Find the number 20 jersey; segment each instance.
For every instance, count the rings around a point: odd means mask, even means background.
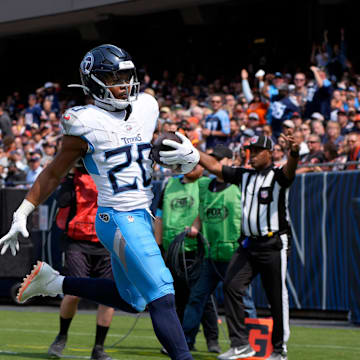
[[[93,105],[79,106],[68,109],[63,116],[61,122],[64,135],[79,136],[88,143],[88,151],[84,159],[85,166],[96,184],[98,192],[98,206],[111,207],[119,211],[128,211],[150,207],[153,196],[151,185],[152,161],[149,157],[151,147],[150,143],[155,129],[159,113],[157,101],[150,95],[142,93],[132,105],[132,111],[129,117],[125,122],[125,111],[115,112],[109,112]]]

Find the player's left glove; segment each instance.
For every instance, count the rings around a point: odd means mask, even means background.
[[[177,164],[188,165],[192,164],[192,168],[189,167],[183,170],[191,169],[186,172],[190,172],[196,165],[199,161],[200,155],[197,149],[193,146],[191,142],[187,137],[177,131],[176,134],[182,141],[182,143],[178,143],[174,141],[167,139],[163,140],[162,144],[174,148],[174,150],[166,151],[160,151],[159,153],[161,161],[166,164],[171,165]]]
[[[26,228],[27,220],[28,215],[33,211],[35,207],[32,203],[25,199],[13,216],[13,221],[11,227],[9,231],[5,236],[0,239],[0,248],[2,245],[1,255],[5,254],[5,253],[9,247],[13,256],[15,256],[17,251],[19,251],[19,247],[18,234],[20,233],[27,238],[29,234]]]

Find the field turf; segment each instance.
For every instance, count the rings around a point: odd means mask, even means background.
[[[48,346],[52,342],[58,331],[58,312],[3,311],[0,306],[0,360],[15,360],[46,359]],[[360,329],[356,328],[343,329],[339,328],[316,328],[296,326],[291,326],[291,338],[289,342],[289,360],[349,360],[360,359]],[[133,331],[126,339],[116,344],[130,329],[134,323],[135,317],[119,315],[115,316],[106,342],[107,352],[116,360],[165,360],[170,358],[160,354],[160,345],[153,332],[150,319],[147,314],[140,316]],[[81,312],[75,318],[70,329],[68,344],[64,352],[64,359],[84,359],[89,358],[94,339],[95,321],[95,315]],[[202,332],[198,335],[196,347],[199,351],[193,353],[194,359],[203,360],[215,360],[217,356],[206,352],[206,345]],[[220,345],[225,352],[228,348],[228,344],[220,328]]]

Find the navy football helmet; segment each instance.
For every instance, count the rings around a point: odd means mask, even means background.
[[[140,89],[140,84],[137,77],[136,69],[130,56],[125,50],[110,44],[105,44],[97,47],[89,51],[84,57],[80,65],[80,74],[82,85],[69,85],[70,87],[77,86],[82,87],[85,94],[90,95],[95,101],[96,105],[106,110],[111,111],[121,110],[127,108],[131,103],[137,99]],[[113,87],[119,87],[126,90],[126,94],[120,98],[116,98],[110,90]]]

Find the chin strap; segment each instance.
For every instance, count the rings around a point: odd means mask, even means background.
[[[95,99],[94,103],[96,106],[108,111],[112,112],[119,111],[119,110],[121,111],[123,110],[118,109],[111,105],[106,103],[104,103],[100,101]]]

